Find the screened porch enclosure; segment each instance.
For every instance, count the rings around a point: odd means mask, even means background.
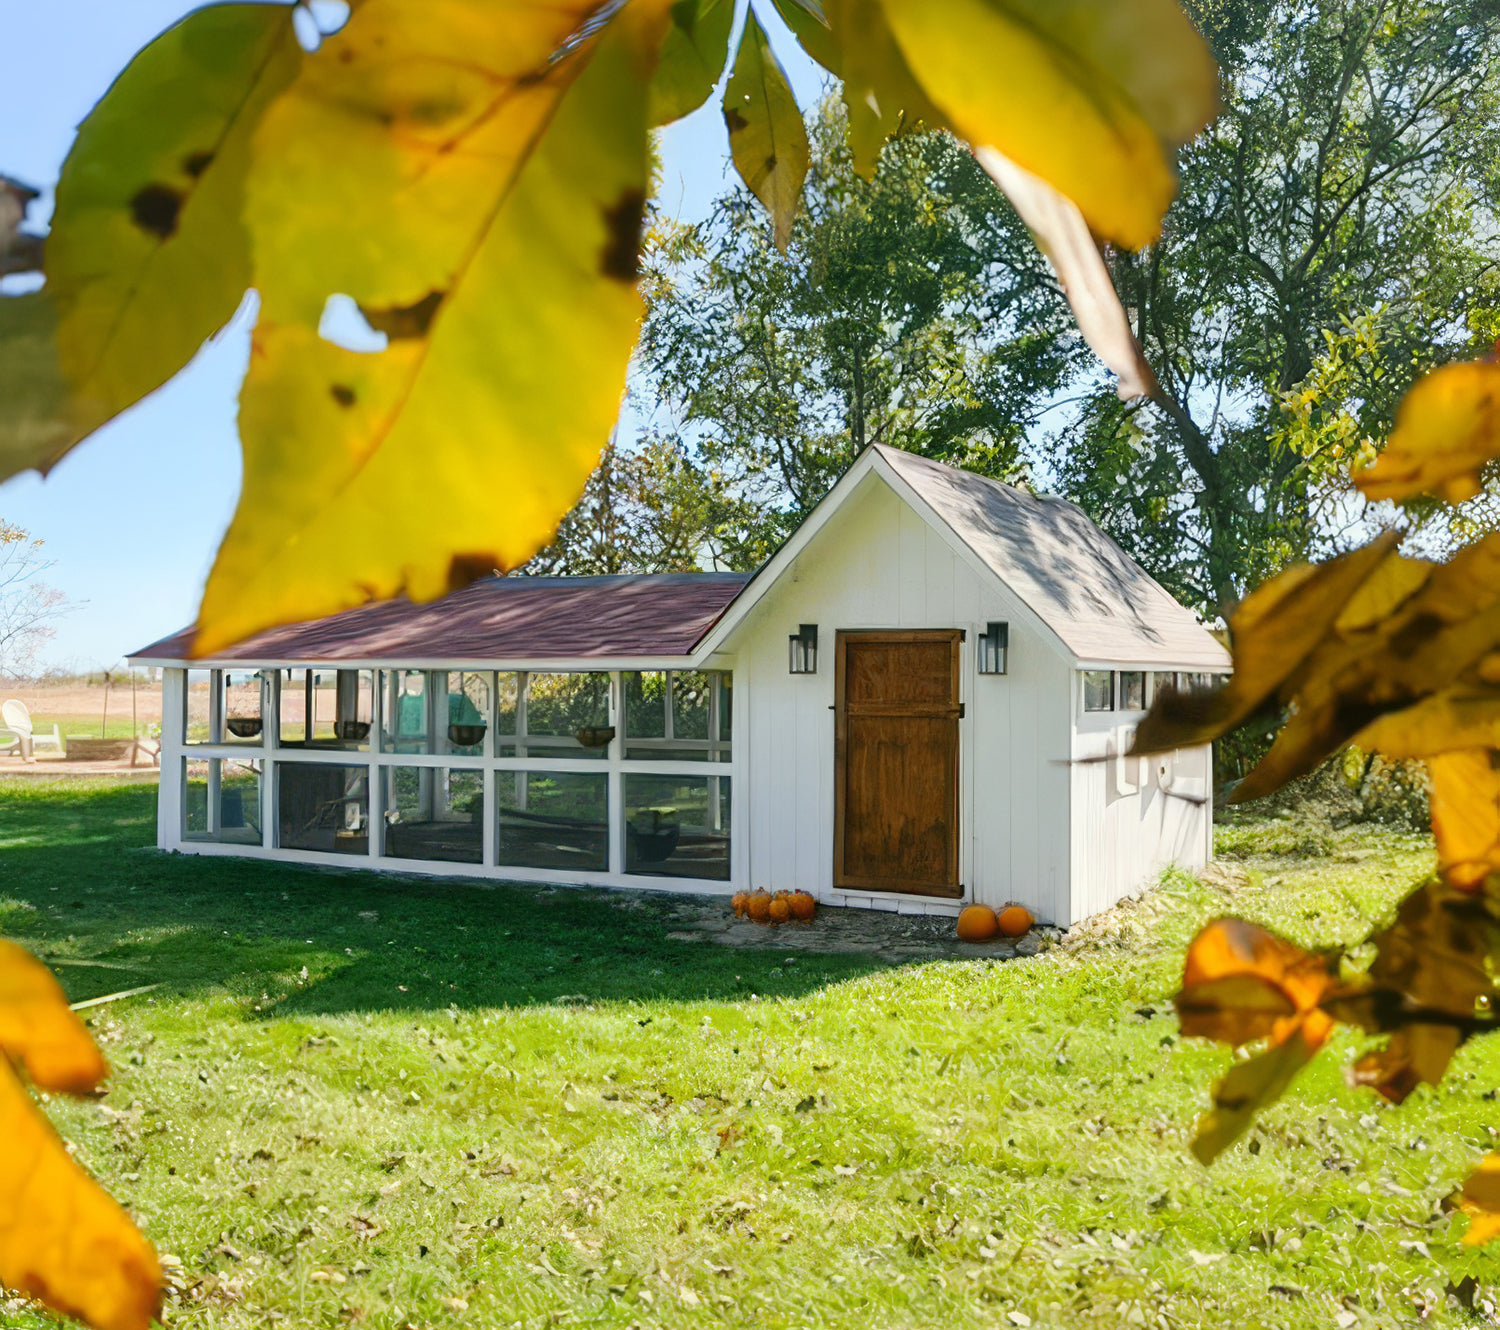
[[[731,878],[732,676],[727,670],[507,671],[303,667],[179,670],[179,701],[167,714],[180,717],[178,825],[181,842],[259,848],[286,857],[352,857],[394,866],[459,865],[564,879],[620,876],[728,882]]]

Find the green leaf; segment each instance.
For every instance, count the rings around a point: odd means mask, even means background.
[[[747,17],[734,68],[725,90],[723,109],[733,161],[744,183],[772,214],[776,245],[784,250],[789,242],[809,163],[809,147],[802,116],[789,83],[752,11]]]
[[[664,125],[684,116],[705,102],[725,69],[735,9],[734,0],[679,0],[671,6],[670,19],[657,71],[651,85],[649,119],[653,126]]]
[[[887,22],[884,0],[828,0],[826,12],[839,53],[838,61],[843,97],[848,113],[850,143],[857,171],[867,179],[872,178],[885,143],[899,132],[912,130],[920,124],[930,128],[948,128],[948,121],[913,74]]]
[[[97,414],[91,418],[78,414],[82,404],[71,402],[57,352],[57,313],[49,293],[40,291],[14,297],[0,297],[0,455],[0,478],[34,467],[45,469],[83,435],[103,421]]]
[[[818,0],[773,0],[776,11],[791,30],[802,47],[811,58],[837,77],[841,77],[841,63],[838,43],[834,39],[826,12]]]
[[[45,259],[48,298],[55,313],[56,363],[70,390],[66,407],[53,412],[50,427],[27,426],[28,447],[10,425],[0,446],[0,478],[26,466],[47,467],[88,433],[165,382],[232,316],[250,283],[249,245],[241,217],[248,137],[266,107],[294,76],[302,56],[285,6],[230,3],[198,9],[161,35],[134,58],[84,122],[63,169]],[[5,322],[36,324],[35,314],[11,315]]]
[[[197,649],[205,654],[271,624],[321,615],[400,592],[427,601],[492,570],[516,566],[547,541],[583,486],[614,423],[642,310],[636,268],[647,181],[647,89],[666,21],[666,4],[632,3],[596,35],[569,36],[593,11],[587,0],[565,13],[541,3],[411,5],[404,0],[368,0],[316,56],[258,132],[249,208],[262,310],[241,405],[245,492],[205,590]],[[373,354],[345,350],[318,335],[323,306],[338,291],[352,296],[390,341]]]

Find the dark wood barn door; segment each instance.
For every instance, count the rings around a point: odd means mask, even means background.
[[[959,630],[891,632],[839,632],[836,641],[836,710],[834,886],[948,897],[962,895],[958,874],[959,715]]]

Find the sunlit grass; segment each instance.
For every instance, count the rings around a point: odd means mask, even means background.
[[[152,790],[18,781],[0,784],[0,927],[54,960],[120,965],[57,967],[78,997],[159,981],[157,993],[94,1010],[94,1027],[118,1070],[104,1103],[51,1106],[84,1159],[182,1265],[172,1324],[951,1326],[1032,1324],[1324,1327],[1339,1324],[1463,1323],[1443,1288],[1473,1273],[1485,1298],[1500,1264],[1459,1248],[1460,1223],[1438,1205],[1490,1140],[1497,1056],[1470,1048],[1445,1087],[1390,1113],[1342,1084],[1348,1040],[1314,1067],[1250,1138],[1205,1172],[1185,1145],[1224,1052],[1179,1041],[1168,1003],[1183,944],[1203,919],[1234,909],[1307,941],[1357,937],[1361,919],[1387,908],[1431,861],[1425,841],[1357,828],[1331,833],[1323,861],[1286,851],[1278,826],[1235,833],[1249,882],[1213,887],[1176,874],[1086,946],[1011,963],[955,962],[889,968],[852,958],[742,951],[670,940],[670,903],[574,892],[394,880],[151,852]]]

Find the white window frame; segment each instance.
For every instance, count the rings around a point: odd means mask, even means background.
[[[163,730],[158,841],[165,848],[187,853],[265,858],[278,861],[389,869],[438,876],[494,877],[505,880],[598,885],[725,894],[742,888],[747,830],[743,815],[745,759],[741,708],[734,711],[731,739],[715,741],[718,689],[714,689],[708,746],[729,750],[727,761],[625,758],[623,674],[635,671],[552,668],[534,672],[501,665],[465,666],[462,672],[489,674],[489,708],[482,754],[383,752],[385,695],[380,683],[382,671],[421,668],[396,663],[264,665],[261,742],[224,743],[220,699],[223,669],[210,669],[211,742],[187,744],[187,668],[163,670]],[[604,872],[512,867],[498,862],[499,822],[496,795],[496,777],[513,771],[596,774],[606,777],[609,866]],[[634,774],[705,778],[717,805],[718,781],[730,779],[729,876],[725,879],[626,873],[625,777]],[[608,677],[608,717],[615,730],[603,758],[498,756],[499,674],[600,673]],[[484,773],[483,863],[398,858],[384,855],[384,767],[474,769]],[[285,763],[365,767],[370,833],[365,853],[353,854],[286,848],[279,846],[279,767]],[[291,748],[280,746],[280,681],[283,671],[342,669],[372,670],[370,736],[363,748]],[[260,846],[186,837],[186,762],[215,760],[260,761]],[[217,830],[218,805],[213,788],[209,789],[209,827]],[[436,696],[432,678],[459,669],[427,669],[429,698]],[[522,681],[517,717],[522,728],[526,690]],[[676,666],[660,665],[639,671],[677,673]],[[731,691],[735,686],[734,670],[696,672],[728,674]],[[255,667],[239,665],[231,672],[250,673]]]

